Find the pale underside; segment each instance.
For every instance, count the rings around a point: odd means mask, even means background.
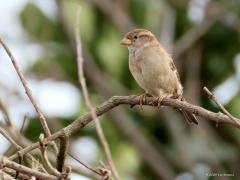
[[[179,80],[178,74],[171,58],[168,54],[160,49],[156,53],[156,49],[154,48],[152,49],[145,49],[144,55],[141,50],[136,51],[129,54],[129,67],[132,74],[135,79],[141,88],[142,88],[148,93],[155,97],[165,96],[170,94],[176,97],[182,96],[182,88],[181,84]]]

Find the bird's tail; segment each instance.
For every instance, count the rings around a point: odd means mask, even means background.
[[[180,111],[183,113],[183,114],[185,118],[189,123],[193,123],[197,125],[198,125],[198,121],[195,115],[183,110]]]
[[[180,110],[183,114],[185,118],[189,123],[193,123],[197,125],[198,125],[198,121],[195,115],[186,111],[185,111],[181,109]],[[181,96],[181,101],[185,101],[186,100],[182,97]]]

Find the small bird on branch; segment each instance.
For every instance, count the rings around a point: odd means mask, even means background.
[[[160,106],[163,99],[167,97],[177,98],[182,101],[185,101],[183,94],[183,90],[177,70],[171,57],[158,41],[156,37],[149,31],[144,29],[134,29],[126,34],[124,38],[121,40],[121,44],[127,46],[129,51],[129,67],[132,74],[139,86],[145,90],[145,94],[144,94],[139,97],[140,105],[145,101],[146,96],[150,95],[157,98],[158,104]],[[198,124],[197,119],[195,115],[180,109],[183,114],[188,122]]]

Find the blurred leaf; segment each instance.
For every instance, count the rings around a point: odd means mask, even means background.
[[[75,58],[72,53],[72,52],[69,48],[62,44],[54,43],[49,43],[45,45],[44,53],[42,55],[39,59],[30,69],[31,71],[36,73],[38,77],[39,78],[43,79],[44,78],[52,78],[58,80],[66,80],[71,82],[77,86],[78,87],[80,87],[78,81],[77,66]]]
[[[25,137],[34,142],[38,141],[39,139],[39,135],[44,132],[43,131],[40,121],[38,120],[40,119],[35,118],[31,118],[33,119],[30,119],[27,127],[24,132]]]
[[[204,42],[203,65],[204,72],[203,73],[203,78],[207,81],[214,86],[225,79],[229,76],[233,74],[234,71],[233,66],[233,59],[235,56],[239,51],[240,43],[239,39],[236,39],[237,36],[238,38],[238,34],[230,29],[226,28],[219,24],[216,24],[216,25],[212,27],[208,33],[206,34],[202,40],[202,42]]]
[[[148,5],[148,1],[140,0],[133,0],[129,1],[129,14],[130,16],[139,27],[143,27],[144,25],[144,23],[143,19],[145,18],[146,8]]]
[[[68,27],[74,37],[75,24],[76,18],[75,20],[77,7],[79,4],[80,6],[81,11],[80,16],[80,26],[81,38],[83,45],[84,45],[93,41],[98,30],[97,28],[92,28],[95,27],[96,19],[96,13],[95,13],[93,8],[86,2],[88,1],[83,1],[71,0],[67,1],[61,0],[62,3],[64,19],[65,22],[67,27]]]
[[[124,176],[127,176],[128,174],[132,174],[132,172],[136,172],[139,168],[140,164],[140,158],[136,151],[133,147],[128,144],[124,143],[118,143],[118,147],[116,151],[117,157],[116,156],[116,160],[118,163],[118,168]]]
[[[43,42],[52,41],[64,42],[66,39],[61,28],[55,23],[45,16],[43,12],[35,5],[29,1],[22,10],[20,14],[20,18],[23,28],[27,31],[29,36],[31,36],[34,40]]]
[[[175,36],[177,40],[179,38],[191,28],[191,24],[188,19],[187,17],[187,13],[186,9],[184,12],[182,9],[180,9],[176,11],[176,23]]]
[[[229,112],[235,116],[236,117],[240,118],[240,113],[239,109],[240,105],[240,94],[239,94],[234,98],[233,99],[229,105],[228,104],[229,109],[228,107]]]
[[[105,28],[105,31],[103,35],[102,33],[101,40],[96,48],[97,48],[97,52],[101,63],[105,70],[110,74],[115,76],[116,77],[120,77],[121,74],[123,69],[123,64],[127,62],[122,60],[125,58],[126,49],[121,46],[119,42],[120,42],[121,38],[117,33],[117,32],[112,29],[113,28],[107,27],[109,28]]]

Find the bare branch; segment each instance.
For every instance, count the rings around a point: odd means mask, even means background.
[[[24,117],[22,125],[20,129],[20,133],[22,133],[24,131],[25,125],[28,119],[28,115],[24,115]]]
[[[86,164],[81,161],[75,156],[72,154],[68,153],[69,156],[76,161],[89,170],[94,173],[101,176],[101,174],[97,171],[94,169],[90,167],[88,167],[90,166]]]
[[[45,117],[40,109],[37,104],[32,95],[30,88],[28,86],[26,79],[25,79],[23,74],[18,66],[15,58],[8,47],[3,41],[0,37],[0,42],[7,53],[19,77],[27,95],[39,117],[39,119],[43,128],[44,132],[47,135],[45,136],[50,136],[51,134],[50,130],[47,124],[47,121]],[[54,142],[53,146],[56,153],[58,152],[56,144]]]
[[[34,176],[41,179],[56,180],[59,178],[52,175],[49,175],[45,173],[40,172],[35,170],[19,164],[15,162],[8,160],[6,157],[0,156],[0,163],[1,167],[7,167],[18,171],[29,175]]]
[[[16,143],[17,142],[13,140],[15,139],[12,139],[2,127],[0,127],[0,132],[13,146],[19,151],[23,149],[21,146]],[[43,167],[31,154],[27,153],[26,156],[28,159],[34,161],[34,162],[39,164],[42,171],[45,172],[47,171],[43,168]]]
[[[68,153],[69,145],[69,137],[65,134],[62,136],[60,136],[60,145],[59,152],[57,158],[57,170],[60,172],[64,171],[63,170],[66,157],[67,153]]]
[[[8,113],[7,109],[1,100],[0,98],[0,109],[2,112],[4,116],[4,120],[5,120],[7,125],[11,127],[12,126],[12,122]]]
[[[64,172],[62,174],[62,179],[70,180],[70,176],[69,178],[71,171],[72,173],[72,167],[68,165],[67,165]]]
[[[15,177],[16,175],[16,171],[12,169],[8,168],[5,167],[2,171],[6,173],[12,177]],[[18,177],[19,177],[19,179],[23,180],[27,180],[31,179],[31,176],[24,174],[20,173]],[[1,175],[0,178],[1,180]]]
[[[206,87],[203,88],[205,92],[209,95],[209,99],[211,99],[220,109],[223,113],[227,115],[238,128],[240,128],[240,122],[229,113],[217,99],[214,95],[214,94],[210,92],[210,90]]]
[[[165,98],[162,102],[162,105],[184,110],[185,111],[192,113],[196,115],[215,122],[222,122],[230,124],[236,127],[238,127],[229,117],[224,114],[219,112],[217,113],[209,111],[201,107],[190,104],[189,103],[180,101],[176,99],[169,98]],[[134,95],[130,96],[114,96],[100,105],[94,110],[97,116],[101,116],[101,115],[118,106],[123,104],[128,105],[139,105],[139,97]],[[46,143],[47,143],[54,140],[59,137],[65,133],[69,136],[77,131],[82,128],[93,120],[91,113],[90,112],[76,120],[69,125],[63,129],[58,131],[52,135],[42,140]],[[39,142],[37,142],[21,150],[20,153],[24,155],[25,154],[39,147]],[[143,105],[153,106],[157,106],[156,99],[152,97],[147,97],[145,103],[144,101]],[[19,157],[15,154],[8,159],[14,159]],[[235,118],[234,118],[236,121],[240,121],[239,119]]]
[[[110,169],[102,162],[100,160],[100,167],[99,165],[98,169],[101,175],[103,180],[112,180],[112,178],[110,177],[112,177]]]
[[[0,134],[1,134],[14,146],[17,150],[21,150],[23,148],[17,144],[7,133],[1,126],[0,128]]]
[[[5,180],[15,180],[15,178],[14,178],[5,172],[1,170],[0,171],[0,179]]]
[[[57,171],[58,170],[54,168],[49,161],[47,155],[47,143],[46,145],[43,141],[44,137],[44,134],[40,134],[39,138],[40,148],[41,153],[42,157],[42,159],[47,168],[48,170],[49,168],[50,173],[54,174],[55,176],[59,177],[62,175]]]
[[[92,105],[89,97],[85,79],[83,69],[83,61],[84,61],[82,53],[82,46],[80,38],[79,18],[80,14],[80,9],[79,5],[77,9],[76,20],[75,35],[77,47],[77,56],[78,72],[79,80],[82,87],[83,92],[83,96],[87,106],[90,111],[91,115],[94,120],[96,127],[97,133],[99,137],[101,143],[104,149],[105,155],[108,163],[114,176],[117,180],[120,179],[114,164],[112,158],[109,146],[104,134],[103,130]]]

